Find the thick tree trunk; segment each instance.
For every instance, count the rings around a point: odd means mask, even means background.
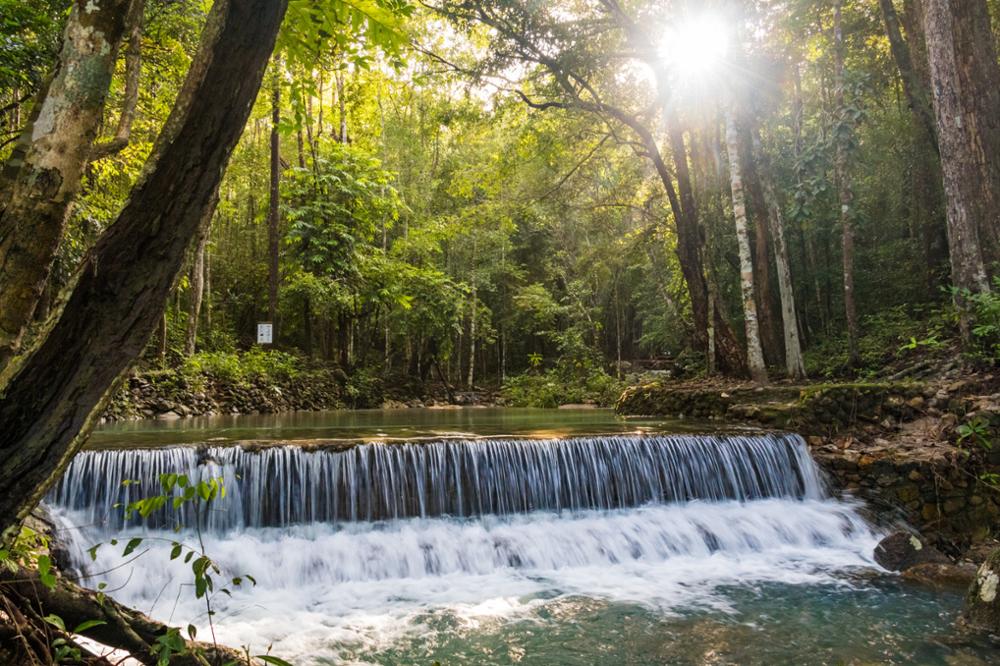
[[[850,136],[853,132],[853,122],[845,112],[845,85],[844,43],[842,23],[841,0],[835,0],[834,9],[835,100],[838,119],[835,142],[835,166],[842,233],[842,259],[844,304],[848,338],[848,364],[852,369],[860,366],[860,355],[858,345],[859,334],[855,300],[854,275],[854,195],[849,163],[849,150]]]
[[[975,181],[980,193],[974,201],[977,205],[974,220],[978,227],[981,249],[988,274],[994,262],[1000,261],[1000,65],[997,60],[996,37],[992,29],[990,15],[986,0],[949,0],[953,22],[955,53],[958,74],[960,95],[958,101],[963,107],[968,129],[969,149],[981,176]]]
[[[772,178],[772,173],[768,157],[761,148],[758,136],[754,133],[752,146],[759,160],[759,175],[767,210],[768,220],[775,254],[779,291],[781,303],[784,340],[786,373],[789,377],[795,379],[804,379],[806,374],[799,335],[799,326],[789,260],[784,231],[784,222],[782,210]]]
[[[952,280],[955,287],[973,292],[990,291],[980,241],[977,215],[984,214],[981,198],[989,186],[990,175],[985,169],[982,140],[977,123],[969,117],[966,98],[973,92],[963,88],[963,80],[959,73],[960,56],[955,49],[953,3],[948,0],[924,0],[924,23],[940,152],[947,213],[947,223]],[[963,336],[969,336],[968,317],[962,316]]]
[[[5,463],[0,468],[0,531],[8,540],[21,520],[42,497],[89,435],[105,402],[123,372],[138,357],[156,327],[173,284],[215,193],[230,155],[245,125],[286,7],[284,0],[215,0],[203,33],[202,43],[176,103],[149,160],[123,211],[85,259],[75,287],[51,332],[9,383],[0,405],[0,454]]]
[[[268,223],[268,243],[269,275],[268,308],[269,321],[276,327],[278,304],[279,270],[279,208],[280,186],[280,148],[279,135],[280,113],[280,94],[279,65],[276,60],[273,65],[275,69],[271,90],[270,169]]]
[[[0,374],[17,352],[44,288],[64,230],[67,210],[78,191],[100,121],[114,67],[128,0],[75,0],[66,26],[56,75],[35,104],[33,117],[4,167],[3,182],[0,186],[0,349]]]
[[[748,365],[751,377],[756,383],[767,383],[767,373],[761,345],[755,299],[753,262],[748,230],[745,197],[741,169],[740,144],[734,111],[729,110],[726,115],[726,136],[729,161],[733,211],[740,259],[741,288],[747,346]]]

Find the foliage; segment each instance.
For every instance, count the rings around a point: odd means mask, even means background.
[[[223,381],[239,384],[260,380],[276,383],[293,379],[303,371],[303,360],[297,356],[277,350],[266,350],[256,347],[244,352],[202,352],[186,358],[181,369],[181,375],[194,380],[204,376]]]

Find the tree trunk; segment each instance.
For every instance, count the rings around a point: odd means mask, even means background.
[[[658,152],[650,151],[659,176],[667,191],[674,217],[677,231],[677,253],[682,273],[688,287],[695,324],[695,340],[701,348],[707,349],[708,343],[709,317],[714,335],[715,355],[718,361],[718,369],[727,374],[741,375],[747,370],[747,359],[717,298],[709,308],[708,287],[702,255],[703,235],[698,223],[697,213],[687,160],[686,148],[676,115],[667,110],[668,135],[677,178],[679,198],[674,194],[672,177],[664,162],[658,158]]]
[[[849,145],[853,131],[853,120],[849,118],[845,112],[845,87],[844,42],[842,24],[841,0],[835,0],[834,9],[835,100],[838,119],[836,129],[835,166],[842,231],[842,255],[844,304],[848,338],[848,365],[852,368],[857,368],[860,364],[860,356],[858,346],[858,326],[854,291],[854,194],[849,165]]]
[[[475,282],[473,285],[470,294],[470,335],[469,333],[470,342],[469,361],[467,379],[467,386],[471,391],[474,387],[475,371],[476,337],[477,315],[477,296]]]
[[[805,378],[806,374],[799,335],[799,326],[789,260],[784,231],[784,221],[781,206],[773,183],[770,162],[761,147],[759,137],[754,132],[753,143],[754,153],[759,156],[759,175],[767,210],[767,214],[775,255],[783,325],[786,372],[789,378],[800,380]]]
[[[1000,262],[1000,66],[997,59],[996,41],[986,0],[950,0],[958,74],[960,95],[958,101],[964,108],[964,116],[969,126],[970,149],[981,176],[975,181],[980,191],[974,202],[978,204],[974,218],[981,243],[981,251],[988,271],[995,262]]]
[[[774,301],[775,290],[772,277],[768,239],[769,235],[768,226],[769,208],[763,190],[762,177],[754,160],[753,135],[754,130],[746,115],[737,126],[740,141],[741,171],[751,213],[749,217],[754,225],[753,256],[755,295],[765,362],[780,366],[785,358],[780,329],[781,319]]]
[[[278,303],[279,269],[279,212],[280,150],[279,135],[280,113],[280,95],[279,64],[276,59],[272,66],[275,68],[271,91],[270,171],[268,222],[269,291],[268,308],[269,321],[276,327]]]
[[[942,173],[945,193],[952,282],[956,288],[973,292],[990,291],[980,241],[977,215],[982,213],[980,198],[988,187],[989,174],[985,172],[983,161],[978,153],[983,147],[976,123],[969,117],[965,99],[971,92],[963,87],[963,81],[959,74],[960,56],[955,50],[953,5],[949,0],[925,0],[924,25],[941,157]],[[962,316],[962,334],[967,340],[970,333],[968,316]],[[966,54],[960,54],[964,62]]]
[[[198,329],[203,300],[205,283],[205,262],[206,248],[209,236],[210,219],[214,211],[214,205],[210,205],[206,212],[206,220],[203,226],[201,235],[197,243],[190,279],[191,291],[191,300],[188,315],[185,348],[185,355],[190,356],[195,354]]]
[[[101,118],[124,26],[124,13],[128,0],[75,0],[66,26],[56,74],[35,105],[32,118],[4,167],[3,181],[0,185],[0,348],[0,373],[17,352],[43,290],[64,231],[67,210],[79,189],[82,177]]]
[[[742,179],[739,140],[734,111],[730,109],[726,115],[726,136],[729,161],[733,208],[740,261],[741,287],[747,346],[748,365],[751,377],[756,383],[767,383],[767,374],[760,339],[754,288],[754,274],[752,256],[747,225],[746,205]]]
[[[914,66],[911,51],[901,34],[899,18],[892,0],[879,0],[892,55],[900,74],[907,103],[913,115],[914,120],[932,151],[938,152],[936,134],[930,97]]]
[[[95,161],[118,153],[128,146],[137,109],[142,60],[141,56],[142,24],[146,0],[132,0],[128,11],[125,30],[128,36],[128,44],[125,54],[125,85],[123,101],[115,135],[111,140],[94,145],[89,156],[89,161]]]
[[[210,11],[200,46],[183,87],[150,158],[124,209],[84,260],[74,289],[49,335],[10,381],[0,404],[0,454],[5,462],[0,469],[0,530],[6,543],[16,531],[18,524],[41,499],[89,435],[120,376],[139,355],[155,329],[192,239],[196,237],[251,108],[287,4],[282,0],[217,0]]]

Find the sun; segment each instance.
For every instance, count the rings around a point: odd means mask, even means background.
[[[702,13],[686,17],[666,31],[661,43],[661,56],[667,69],[672,77],[677,80],[690,83],[706,83],[722,70],[730,45],[730,26],[721,16],[711,13]]]

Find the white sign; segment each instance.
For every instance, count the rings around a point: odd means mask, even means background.
[[[273,340],[273,323],[258,323],[257,328],[257,340],[258,344],[272,344]]]

